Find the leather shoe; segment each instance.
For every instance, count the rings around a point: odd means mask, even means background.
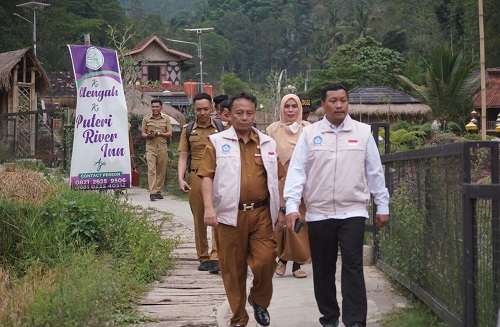
[[[323,327],[338,327],[339,323],[338,319],[335,323],[334,323],[323,325]]]
[[[161,195],[163,194],[157,193],[156,196],[157,199],[162,199],[165,198]]]
[[[218,274],[219,270],[220,272],[220,267],[219,262],[218,260],[212,260],[208,271],[212,274]]]
[[[363,325],[359,323],[355,322],[353,323],[352,323],[346,326],[349,327],[363,327]]]
[[[265,326],[269,326],[270,324],[270,317],[267,309],[263,307],[260,306],[254,302],[253,301],[249,295],[248,300],[249,304],[253,307],[254,311],[254,315],[255,319],[260,325]]]
[[[150,199],[151,201],[155,201],[156,199],[156,195],[154,194],[150,194]]]
[[[200,271],[208,271],[210,269],[211,265],[211,261],[206,261],[204,262],[203,262],[199,265],[197,269]]]

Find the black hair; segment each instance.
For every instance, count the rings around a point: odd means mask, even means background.
[[[210,95],[206,93],[197,93],[193,98],[193,105],[196,101],[200,100],[205,99],[212,103],[212,99]]]
[[[229,103],[229,99],[223,101],[220,103],[220,107],[222,111],[224,108],[228,108],[229,109],[228,105]]]
[[[321,100],[324,101],[326,100],[326,96],[328,91],[332,91],[343,90],[345,91],[347,95],[347,99],[349,99],[349,97],[347,89],[344,85],[337,83],[331,83],[333,84],[329,84],[324,87],[321,92]]]
[[[243,92],[240,93],[235,95],[230,98],[227,107],[231,113],[232,109],[232,107],[235,100],[240,99],[246,99],[252,102],[255,106],[256,109],[257,107],[257,100],[255,96],[249,93]]]
[[[151,105],[154,103],[159,103],[162,107],[163,105],[163,101],[161,99],[157,98],[151,100]]]

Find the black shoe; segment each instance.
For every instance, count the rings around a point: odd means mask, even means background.
[[[155,201],[157,199],[155,194],[150,194],[150,199],[151,201]]]
[[[202,262],[198,267],[198,270],[201,271],[209,271],[209,270],[211,266],[211,261],[204,261],[206,262]]]
[[[256,320],[260,325],[265,326],[269,326],[270,324],[270,317],[267,309],[263,307],[259,306],[259,305],[252,301],[251,297],[249,295],[248,300],[249,304],[253,307],[254,311],[254,316]]]
[[[164,199],[164,197],[159,193],[157,193],[156,196],[157,199]]]
[[[210,267],[208,271],[213,274],[218,274],[219,270],[220,272],[220,268],[219,261],[217,260],[212,260],[211,263]]]
[[[361,324],[356,322],[352,323],[350,323],[350,324],[346,326],[348,327],[365,327]]]
[[[338,327],[339,323],[338,319],[335,323],[323,325],[323,327]]]

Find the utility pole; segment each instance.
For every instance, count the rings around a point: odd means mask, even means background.
[[[196,33],[198,36],[198,53],[200,69],[200,81],[199,92],[202,93],[203,91],[203,70],[202,49],[202,42],[201,44],[202,37],[202,33],[211,32],[215,29],[213,28],[194,28],[192,29],[185,29],[186,32],[191,33]]]

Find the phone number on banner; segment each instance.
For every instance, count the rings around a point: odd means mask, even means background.
[[[94,190],[109,189],[113,189],[130,188],[130,182],[128,178],[122,177],[117,178],[98,178],[82,179],[78,179],[73,182],[72,188],[76,190]]]

